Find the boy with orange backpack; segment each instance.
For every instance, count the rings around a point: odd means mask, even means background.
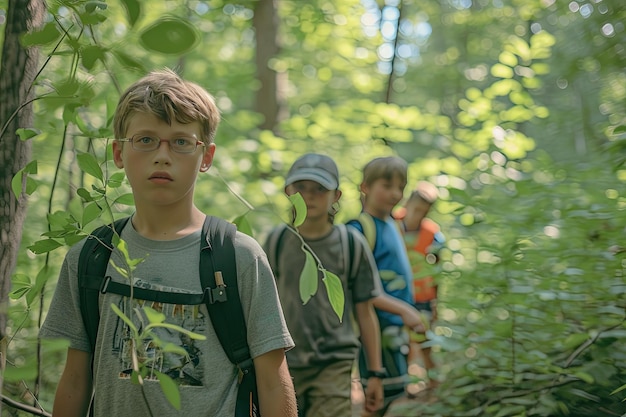
[[[437,318],[437,305],[438,287],[431,275],[424,276],[424,270],[430,265],[436,264],[439,260],[439,252],[445,243],[445,239],[438,224],[426,217],[438,197],[437,188],[431,183],[420,180],[404,206],[396,211],[394,215],[400,226],[413,272],[413,305],[424,317],[424,324],[429,327]],[[410,340],[408,360],[409,364],[414,363],[421,354],[429,381],[427,386],[435,387],[437,383],[432,371],[437,367],[431,356],[431,347],[419,345],[427,340],[426,332],[416,332],[412,330],[409,333]]]

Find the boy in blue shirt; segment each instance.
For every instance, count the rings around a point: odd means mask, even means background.
[[[381,157],[371,161],[363,168],[363,179],[360,185],[363,212],[358,219],[352,220],[348,223],[364,233],[370,244],[378,269],[385,295],[377,297],[374,301],[382,334],[383,365],[387,368],[387,374],[383,379],[385,398],[385,406],[376,415],[383,415],[391,402],[405,393],[405,388],[408,382],[407,356],[408,350],[408,336],[403,329],[405,325],[411,328],[421,327],[421,322],[416,310],[412,307],[413,299],[411,280],[412,272],[403,239],[395,221],[391,215],[392,211],[402,198],[407,181],[407,163],[398,157]],[[367,376],[367,366],[361,360],[360,369],[362,376]]]

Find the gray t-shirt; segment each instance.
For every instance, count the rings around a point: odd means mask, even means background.
[[[299,368],[325,365],[336,360],[355,360],[360,344],[356,332],[353,314],[355,304],[368,300],[380,294],[382,290],[374,259],[368,246],[362,235],[353,231],[354,245],[361,245],[361,257],[352,267],[357,272],[352,283],[347,274],[344,257],[352,255],[344,253],[339,227],[335,225],[329,234],[319,239],[305,239],[307,243],[321,261],[325,269],[334,273],[341,279],[345,298],[345,306],[341,323],[331,307],[325,287],[320,278],[318,292],[303,306],[299,293],[299,279],[305,263],[305,256],[301,248],[301,240],[289,230],[285,230],[278,244],[276,259],[269,259],[276,276],[278,290],[289,330],[297,346],[286,354],[290,368]],[[280,233],[282,227],[273,230],[264,246],[266,253],[271,253],[269,246],[273,233]]]
[[[175,305],[138,301],[108,293],[100,296],[100,321],[94,359],[95,416],[149,416],[140,386],[131,382],[130,378],[132,345],[129,336],[130,329],[110,307],[113,303],[141,329],[142,326],[136,313],[144,304],[163,314],[167,322],[206,336],[206,340],[193,340],[183,333],[163,328],[156,329],[157,338],[187,352],[183,355],[158,349],[148,340],[137,350],[139,360],[151,364],[150,369],[168,375],[178,385],[182,404],[181,411],[175,410],[165,397],[152,372],[145,376],[143,387],[154,416],[233,416],[237,390],[237,369],[228,359],[217,338],[205,305]],[[276,349],[289,349],[294,345],[287,329],[271,271],[265,255],[257,242],[250,237],[238,232],[235,239],[235,246],[238,275],[238,287],[247,327],[248,344],[253,358]],[[200,246],[200,231],[176,240],[168,241],[153,241],[138,234],[129,222],[122,234],[131,258],[146,258],[133,273],[136,286],[161,290],[195,293],[201,293],[199,270]],[[44,338],[64,338],[69,340],[70,347],[85,351],[91,351],[80,313],[77,268],[82,241],[70,249],[63,263],[57,287],[40,336]],[[106,273],[115,281],[127,282],[110,264]],[[117,266],[125,265],[119,252],[115,251],[111,257]]]

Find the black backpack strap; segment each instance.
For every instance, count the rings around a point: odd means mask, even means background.
[[[89,276],[105,277],[109,259],[113,249],[111,244],[114,233],[120,234],[131,217],[126,217],[116,221],[111,225],[103,226],[93,231],[87,238],[81,250],[78,265],[78,278],[80,301],[80,306],[83,323],[87,332],[93,353],[95,346],[99,322],[99,290],[86,285]]]
[[[193,294],[181,292],[172,292],[148,289],[137,287],[132,287],[132,296],[136,299],[171,304],[194,305],[203,304],[205,301],[205,294]],[[113,281],[110,276],[104,276],[87,275],[82,285],[83,288],[96,291],[102,294],[111,293],[127,297],[131,297],[131,286],[127,284]]]
[[[205,299],[210,318],[219,340],[230,361],[238,367],[239,373],[239,384],[235,417],[259,416],[258,399],[254,366],[250,353],[247,341],[247,330],[237,284],[237,270],[234,243],[236,228],[234,224],[212,216],[207,216],[202,230],[202,243],[200,261],[200,273],[201,281],[205,294]]]

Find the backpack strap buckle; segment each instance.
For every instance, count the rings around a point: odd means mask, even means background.
[[[238,384],[241,384],[242,381],[245,376],[249,374],[252,369],[254,369],[254,364],[252,358],[249,358],[237,364],[238,372]]]
[[[108,286],[111,281],[111,276],[105,276],[100,286],[100,292],[101,294],[105,294],[107,292]]]
[[[221,271],[216,271],[214,276],[216,284],[217,284],[216,288],[212,288],[208,287],[204,290],[206,300],[211,304],[218,302],[227,302],[228,298],[226,290],[226,286],[223,279]]]

